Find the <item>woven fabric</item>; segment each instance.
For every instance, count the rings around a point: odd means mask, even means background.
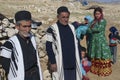
[[[99,76],[109,76],[112,72],[111,65],[111,61],[110,60],[106,60],[98,59],[97,60],[93,59],[92,62],[92,64],[90,72],[91,72]]]

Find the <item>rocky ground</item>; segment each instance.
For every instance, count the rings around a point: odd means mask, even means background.
[[[14,18],[14,15],[17,11],[22,10],[28,10],[32,13],[33,19],[37,21],[41,21],[43,24],[35,30],[33,29],[31,30],[35,33],[37,37],[38,46],[41,59],[41,63],[42,69],[43,70],[44,80],[50,80],[50,76],[47,70],[47,58],[45,50],[45,41],[44,36],[45,32],[49,25],[50,25],[56,21],[56,11],[59,6],[63,6],[63,5],[68,7],[71,13],[70,22],[76,21],[83,22],[83,20],[84,16],[88,15],[92,15],[93,13],[93,9],[87,10],[87,9],[92,7],[99,6],[103,7],[104,15],[108,23],[107,22],[106,33],[106,38],[108,38],[109,30],[108,30],[110,26],[116,26],[119,31],[120,31],[120,22],[119,18],[120,14],[120,5],[118,4],[111,4],[97,3],[93,2],[86,6],[82,6],[80,2],[76,2],[71,0],[64,1],[58,0],[0,0],[0,13],[4,14],[7,18],[12,19]],[[117,63],[113,65],[113,71],[111,75],[107,77],[101,77],[101,79],[100,80],[115,80],[120,80],[120,76],[119,75],[120,71],[119,67],[120,65],[120,45],[118,45],[118,59]],[[15,33],[15,30],[12,28],[8,28],[8,25],[10,25],[10,23],[5,24],[5,30],[9,35],[7,36],[10,36]],[[88,73],[88,75],[90,78],[90,80],[99,80],[97,75],[95,75],[91,73]],[[81,42],[83,46],[87,46],[85,44],[85,40],[81,40],[83,41]],[[0,42],[4,43],[5,40],[0,40]],[[11,24],[11,27],[15,26]]]

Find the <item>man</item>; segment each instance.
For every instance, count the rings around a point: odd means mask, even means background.
[[[18,33],[13,36],[7,41],[5,42],[3,46],[1,46],[2,50],[1,51],[0,57],[1,61],[0,59],[3,68],[4,68],[6,72],[6,76],[8,79],[9,80],[42,80],[42,77],[40,65],[38,54],[37,47],[36,49],[36,44],[34,35],[30,32],[31,28],[32,19],[31,18],[31,13],[28,11],[24,11],[24,10],[22,11],[18,11],[15,15],[16,26],[14,26],[18,29]]]
[[[81,80],[81,73],[79,63],[80,65],[80,60],[78,50],[78,45],[75,34],[75,30],[73,26],[72,25],[68,23],[69,19],[70,13],[67,7],[63,6],[62,6],[57,9],[57,12],[58,16],[57,14],[58,21],[54,24],[48,28],[47,32],[47,36],[46,49],[48,56],[50,64],[50,69],[52,72],[52,79],[55,80]]]

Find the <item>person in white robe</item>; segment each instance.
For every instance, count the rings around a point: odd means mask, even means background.
[[[31,13],[28,11],[22,10],[24,11],[19,11],[15,14],[16,26],[14,26],[18,29],[18,33],[17,33],[8,39],[1,47],[0,59],[2,66],[4,69],[6,73],[7,80],[43,80],[42,78],[42,74],[40,65],[38,53],[36,45],[36,41],[34,36],[31,32],[31,25],[32,21],[31,17]]]
[[[75,30],[74,26],[68,23],[69,21],[70,12],[69,11],[67,7],[63,6],[62,6],[57,9],[57,15],[58,21],[54,24],[50,26],[47,30],[47,34],[46,49],[49,61],[50,66],[50,70],[52,73],[52,80],[82,80],[82,76],[80,67],[79,63],[80,65],[80,58],[78,46],[79,45],[76,38]]]

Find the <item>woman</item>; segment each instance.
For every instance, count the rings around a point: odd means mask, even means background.
[[[107,43],[107,41],[105,35],[106,20],[103,18],[103,12],[101,8],[99,7],[95,9],[94,12],[94,19],[90,25],[90,26],[87,31],[89,35],[90,34],[91,34],[90,41],[88,49],[88,55],[90,58],[92,62],[91,70],[89,70],[93,73],[98,75],[99,76],[106,76],[110,75],[112,71],[111,68],[111,56],[110,49]]]

